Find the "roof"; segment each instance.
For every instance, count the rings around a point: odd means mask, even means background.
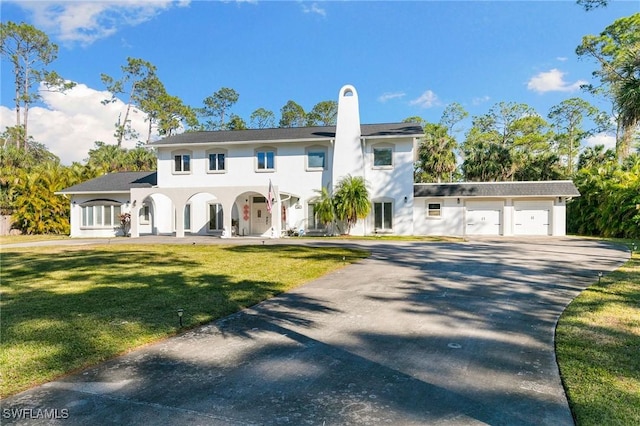
[[[149,143],[153,146],[191,144],[235,143],[313,140],[329,140],[335,138],[336,126],[317,126],[311,127],[274,128],[220,131],[209,131],[187,132]],[[397,137],[410,136],[415,137],[424,135],[422,127],[415,123],[387,123],[385,124],[367,124],[361,125],[361,136],[367,138]]]
[[[556,196],[575,197],[580,196],[579,192],[572,181],[524,181],[520,182],[469,182],[437,184],[433,183],[425,184],[414,184],[414,197],[509,197]]]
[[[127,192],[133,188],[140,188],[151,187],[157,185],[157,172],[126,172],[110,173],[64,189],[58,192],[64,194],[92,193],[101,192],[117,193],[118,192]]]

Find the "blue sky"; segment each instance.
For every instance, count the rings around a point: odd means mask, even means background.
[[[576,59],[575,49],[585,34],[597,34],[618,18],[640,12],[640,1],[614,1],[606,8],[586,12],[572,1],[403,2],[321,1],[192,1],[38,2],[1,1],[2,21],[28,22],[43,30],[60,46],[59,57],[51,66],[66,78],[78,83],[78,87],[65,95],[43,93],[43,102],[30,113],[30,127],[36,140],[45,144],[66,163],[83,160],[96,139],[112,143],[113,124],[123,103],[105,107],[99,102],[108,96],[100,79],[101,72],[117,77],[127,57],[143,58],[155,64],[168,92],[197,108],[205,97],[225,86],[235,89],[241,96],[232,111],[248,121],[251,112],[260,107],[272,110],[278,119],[280,109],[290,98],[309,110],[319,101],[336,99],[341,85],[353,83],[359,94],[362,123],[396,122],[415,115],[437,123],[446,104],[460,102],[473,116],[485,113],[499,101],[527,103],[545,117],[551,107],[572,96],[581,96],[607,109],[608,104],[589,98],[578,86],[589,81],[596,66],[592,61]],[[2,61],[0,115],[2,127],[14,124],[12,105],[13,82],[8,62]],[[140,129],[146,128],[142,113],[135,118]],[[597,141],[612,141],[602,134]]]

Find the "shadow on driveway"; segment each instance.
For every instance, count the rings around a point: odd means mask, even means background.
[[[595,241],[569,239],[478,241],[467,243],[347,243],[371,250],[373,256],[294,290],[226,318],[5,400],[2,409],[66,409],[69,417],[58,421],[63,424],[175,424],[260,425],[434,424],[573,425],[555,361],[553,340],[555,325],[565,306],[581,291],[596,280],[598,271],[612,271],[629,257],[620,247]],[[332,242],[298,240],[305,245],[337,244]],[[51,422],[32,418],[26,423]],[[6,424],[17,420],[3,416]]]

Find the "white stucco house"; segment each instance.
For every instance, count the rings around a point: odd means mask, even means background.
[[[399,235],[540,235],[565,236],[566,200],[580,195],[571,181],[482,183],[413,184],[414,161],[423,130],[419,125],[410,123],[360,124],[358,96],[354,86],[346,85],[339,90],[337,126],[261,129],[233,131],[190,132],[166,138],[149,144],[157,151],[158,165],[156,172],[129,172],[109,174],[65,189],[59,193],[71,199],[71,237],[112,237],[122,233],[119,223],[119,214],[130,213],[130,237],[148,234],[165,234],[183,238],[186,234],[226,237],[254,236],[279,238],[293,231],[321,235],[327,232],[314,213],[314,203],[322,186],[331,188],[345,175],[362,176],[367,183],[372,204],[371,214],[350,230],[352,235],[394,234]]]

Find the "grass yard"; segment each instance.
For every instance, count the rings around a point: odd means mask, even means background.
[[[580,426],[593,425],[640,425],[640,253],[636,252],[622,268],[603,277],[601,283],[591,286],[572,302],[560,318],[556,333],[556,352],[562,378],[576,423]]]
[[[183,323],[185,327],[192,327],[235,312],[367,256],[367,252],[344,248],[289,246],[248,246],[130,245],[113,245],[3,249],[1,260],[2,276],[0,366],[1,374],[0,395],[7,396],[80,368],[99,362],[136,347],[177,333],[179,329],[177,309],[184,309]]]
[[[63,240],[67,240],[71,238],[67,235],[45,234],[38,234],[36,235],[10,235],[0,236],[0,245],[19,243],[37,242],[42,241]]]

